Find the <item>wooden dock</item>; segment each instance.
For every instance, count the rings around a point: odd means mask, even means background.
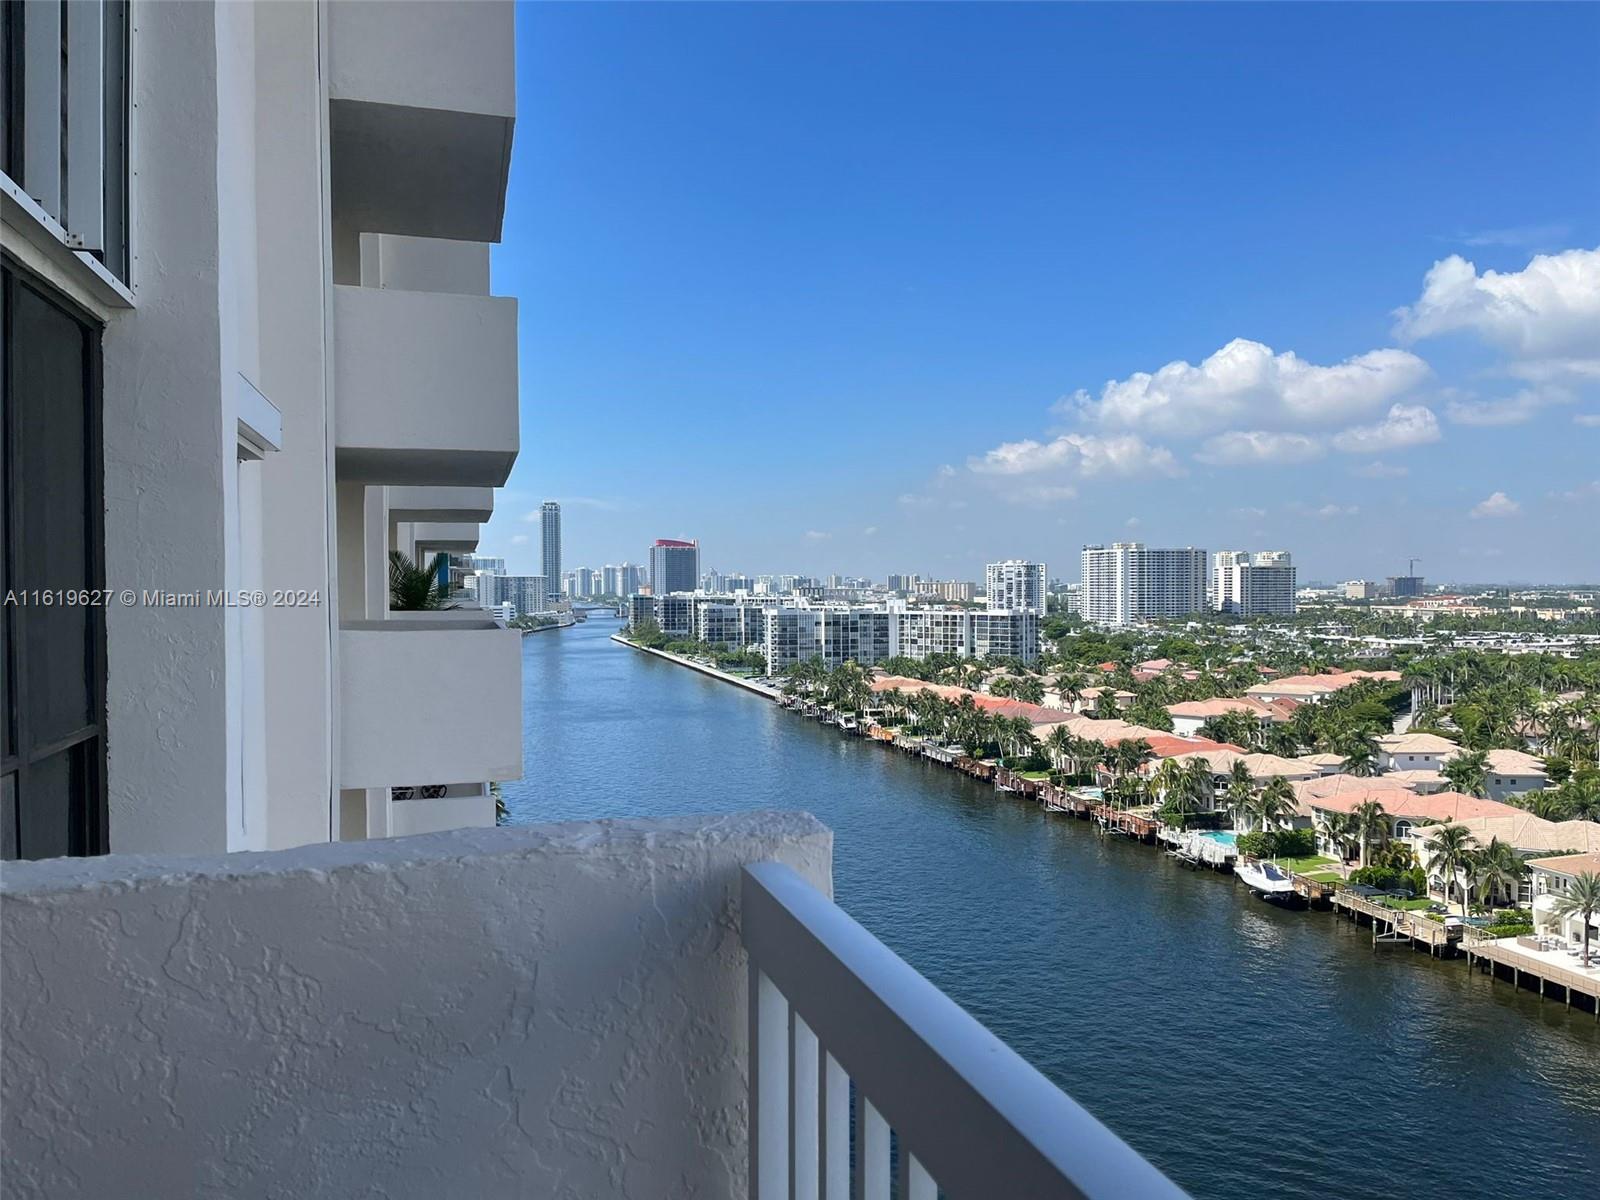
[[[1517,987],[1536,983],[1541,998],[1551,994],[1550,989],[1559,989],[1559,996],[1570,1009],[1576,996],[1587,999],[1589,1008],[1600,1022],[1600,978],[1543,961],[1495,940],[1468,936],[1463,945],[1469,964],[1489,973],[1492,979],[1507,978]]]
[[[1336,911],[1343,911],[1359,924],[1363,916],[1372,926],[1374,947],[1384,943],[1406,943],[1424,948],[1436,956],[1455,952],[1461,939],[1460,926],[1452,928],[1411,911],[1394,909],[1357,895],[1347,889],[1332,893],[1331,901]]]

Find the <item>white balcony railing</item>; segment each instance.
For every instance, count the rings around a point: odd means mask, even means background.
[[[899,1140],[900,1196],[907,1200],[1080,1197],[1123,1200],[1182,1197],[1179,1188],[795,872],[776,862],[744,868],[741,907],[742,936],[750,958],[750,1195],[753,1200],[889,1200],[892,1188],[891,1129]],[[852,1165],[850,1094],[855,1090],[855,1151]]]

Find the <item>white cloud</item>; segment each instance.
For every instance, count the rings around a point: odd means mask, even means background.
[[[1421,296],[1413,305],[1396,310],[1396,336],[1411,341],[1456,331],[1472,331],[1489,343],[1523,358],[1540,359],[1571,355],[1586,361],[1594,359],[1600,336],[1600,250],[1572,249],[1555,254],[1535,255],[1524,270],[1514,272],[1478,271],[1474,264],[1455,254],[1434,264],[1425,277]]]
[[[979,475],[1018,476],[1052,471],[1070,477],[1106,475],[1123,476],[1176,475],[1182,473],[1172,453],[1163,447],[1147,445],[1140,437],[1131,434],[1102,436],[1073,433],[1059,436],[1045,443],[1030,439],[1003,444],[968,460],[968,468]]]
[[[1498,399],[1482,400],[1470,396],[1448,399],[1446,406],[1446,415],[1452,422],[1465,425],[1494,427],[1525,423],[1545,407],[1566,402],[1571,399],[1570,394],[1559,388],[1525,388],[1511,396]]]
[[[1334,447],[1346,453],[1371,454],[1439,441],[1441,435],[1436,417],[1427,406],[1394,404],[1380,422],[1346,429],[1333,438]]]
[[[1517,515],[1521,510],[1520,504],[1510,498],[1502,491],[1496,491],[1473,507],[1468,514],[1474,519],[1501,518]]]
[[[1252,431],[1231,431],[1209,438],[1195,456],[1199,461],[1213,465],[1234,466],[1303,463],[1323,455],[1323,447],[1318,440],[1303,434],[1256,430]]]
[[[875,526],[868,526],[862,531],[864,536],[870,537],[876,535],[879,527]]]
[[[1265,428],[1298,428],[1330,425],[1367,415],[1418,385],[1430,372],[1425,361],[1399,348],[1374,350],[1329,367],[1308,363],[1292,352],[1277,353],[1259,342],[1236,338],[1197,365],[1174,360],[1153,373],[1140,372],[1105,384],[1097,400],[1083,390],[1057,404],[1057,412],[1079,413],[1100,425],[1173,436],[1198,436],[1243,424]]]
[[[1232,515],[1236,517],[1245,518],[1259,519],[1267,515],[1266,510],[1259,507],[1245,506],[1235,508],[1230,510]]]
[[[1124,523],[1126,528],[1135,529],[1141,526],[1142,522],[1140,518],[1135,516],[1127,518]]]
[[[1569,225],[1552,223],[1543,225],[1529,225],[1469,232],[1452,239],[1472,247],[1495,246],[1526,247],[1558,242],[1564,239],[1570,230]]]
[[[1409,469],[1405,466],[1387,464],[1378,459],[1368,464],[1353,469],[1352,473],[1358,476],[1371,479],[1400,478],[1409,475]]]
[[[520,546],[528,544],[529,540],[528,535],[522,534],[515,534],[510,539],[510,544],[514,546]]]
[[[1574,423],[1586,427],[1600,427],[1600,412],[1595,413],[1583,413],[1575,414],[1574,418]]]
[[[827,540],[831,538],[831,533],[817,530],[807,530],[804,535],[807,540],[816,541]]]
[[[1595,497],[1600,497],[1600,478],[1581,485],[1571,490],[1561,493],[1562,499],[1573,502]]]

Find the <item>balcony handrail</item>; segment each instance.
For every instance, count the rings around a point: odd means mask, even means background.
[[[897,1132],[909,1196],[992,1197],[1177,1198],[1182,1190],[792,869],[778,862],[746,866],[742,883],[742,936],[751,960],[751,1196],[761,1200],[777,1195],[842,1200],[839,1146],[827,1147],[831,1105],[845,1102],[827,1094],[836,1071],[854,1080],[858,1094],[857,1173],[867,1175],[861,1196],[888,1195],[888,1128]],[[790,1015],[781,1042],[769,1025],[785,1013]],[[882,1160],[874,1167],[862,1158],[876,1152]],[[812,1157],[822,1141],[823,1166]],[[809,1109],[820,1097],[821,1117]]]

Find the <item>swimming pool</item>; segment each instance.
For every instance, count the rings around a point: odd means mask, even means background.
[[[1202,840],[1208,841],[1231,848],[1236,848],[1237,836],[1235,831],[1205,831],[1199,832],[1198,837]]]

